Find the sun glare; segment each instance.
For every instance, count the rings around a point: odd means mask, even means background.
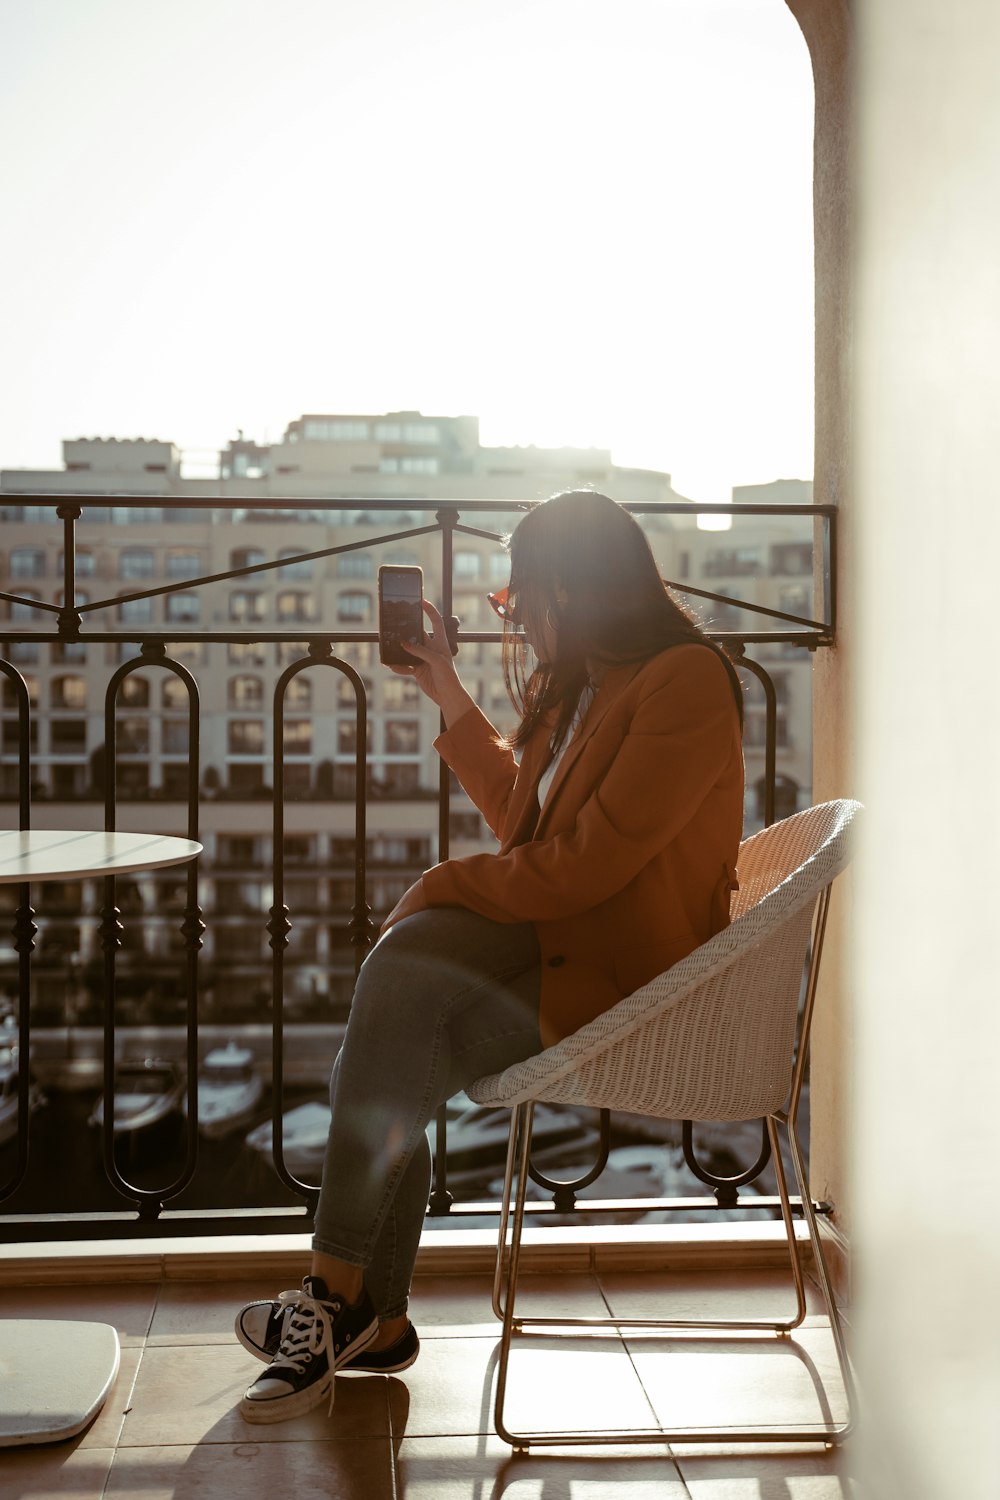
[[[616,463],[692,474],[710,464],[732,485],[812,472],[811,79],[805,45],[783,0],[622,0],[614,9],[593,0],[433,0],[418,9],[390,0],[332,7],[302,0],[277,8],[175,0],[151,47],[143,9],[123,0],[54,1],[46,8],[6,7],[0,39],[17,85],[0,106],[0,126],[20,143],[0,170],[10,232],[2,242],[5,348],[0,465],[54,463],[60,437],[160,435],[189,450],[219,447],[238,427],[264,441],[304,411],[421,411],[480,416],[484,443],[610,447]]]

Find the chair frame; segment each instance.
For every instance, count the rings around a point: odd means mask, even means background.
[[[727,1444],[823,1443],[831,1447],[844,1441],[855,1426],[856,1390],[850,1367],[843,1328],[823,1250],[816,1209],[811,1197],[797,1125],[833,877],[816,897],[806,965],[805,995],[798,1021],[791,1084],[786,1108],[769,1113],[765,1118],[775,1170],[797,1305],[793,1317],[769,1320],[676,1320],[666,1319],[518,1317],[514,1312],[520,1266],[535,1099],[513,1104],[511,1130],[504,1179],[493,1291],[493,1311],[502,1324],[494,1412],[497,1435],[516,1450],[547,1446],[588,1446],[662,1443]],[[540,1430],[514,1432],[504,1417],[511,1348],[516,1336],[559,1338],[557,1334],[537,1334],[534,1330],[606,1330],[641,1329],[647,1332],[684,1330],[690,1338],[700,1331],[761,1332],[788,1339],[807,1314],[801,1243],[795,1232],[793,1207],[801,1207],[846,1396],[848,1417],[844,1423],[813,1427],[724,1428],[611,1430],[581,1433]],[[781,1148],[781,1131],[787,1136],[798,1196],[790,1197]]]

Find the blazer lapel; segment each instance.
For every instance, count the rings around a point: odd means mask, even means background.
[[[549,734],[544,729],[526,745],[523,752],[511,804],[508,809],[503,838],[499,852],[506,853],[512,848],[531,840],[538,820],[537,783],[544,767]]]
[[[606,716],[621,692],[646,663],[637,662],[610,669],[606,673],[583,720],[569,744],[560,762],[546,798],[545,809],[538,817],[537,836],[551,811],[560,792],[588,740]]]

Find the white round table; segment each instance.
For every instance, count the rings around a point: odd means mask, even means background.
[[[153,834],[67,830],[0,831],[0,884],[93,877],[127,873],[185,863],[203,852],[201,843],[183,838]]]
[[[0,1447],[65,1440],[81,1432],[101,1409],[117,1377],[121,1354],[116,1329],[104,1323],[4,1319],[0,1324]],[[188,839],[150,834],[65,830],[0,831],[0,883],[21,883],[107,876],[176,865],[189,861],[202,852],[202,844]]]

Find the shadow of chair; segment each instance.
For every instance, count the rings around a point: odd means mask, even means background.
[[[854,1391],[841,1322],[830,1281],[796,1127],[832,882],[848,862],[860,804],[843,799],[806,809],[748,838],[740,848],[739,883],[729,927],[684,959],[563,1041],[499,1074],[477,1080],[467,1091],[477,1103],[510,1107],[513,1113],[503,1192],[494,1291],[494,1310],[503,1323],[494,1413],[497,1435],[517,1449],[546,1445],[658,1442],[839,1442],[846,1436],[853,1422]],[[607,1108],[671,1120],[740,1121],[764,1118],[773,1157],[796,1297],[795,1313],[786,1319],[706,1320],[591,1318],[518,1318],[515,1313],[534,1104],[541,1102]],[[558,1327],[579,1337],[581,1329],[708,1330],[788,1336],[806,1317],[804,1274],[781,1149],[781,1129],[785,1132],[818,1282],[825,1305],[847,1402],[847,1421],[808,1426],[588,1432],[510,1431],[503,1419],[512,1341],[530,1329],[533,1341]]]

